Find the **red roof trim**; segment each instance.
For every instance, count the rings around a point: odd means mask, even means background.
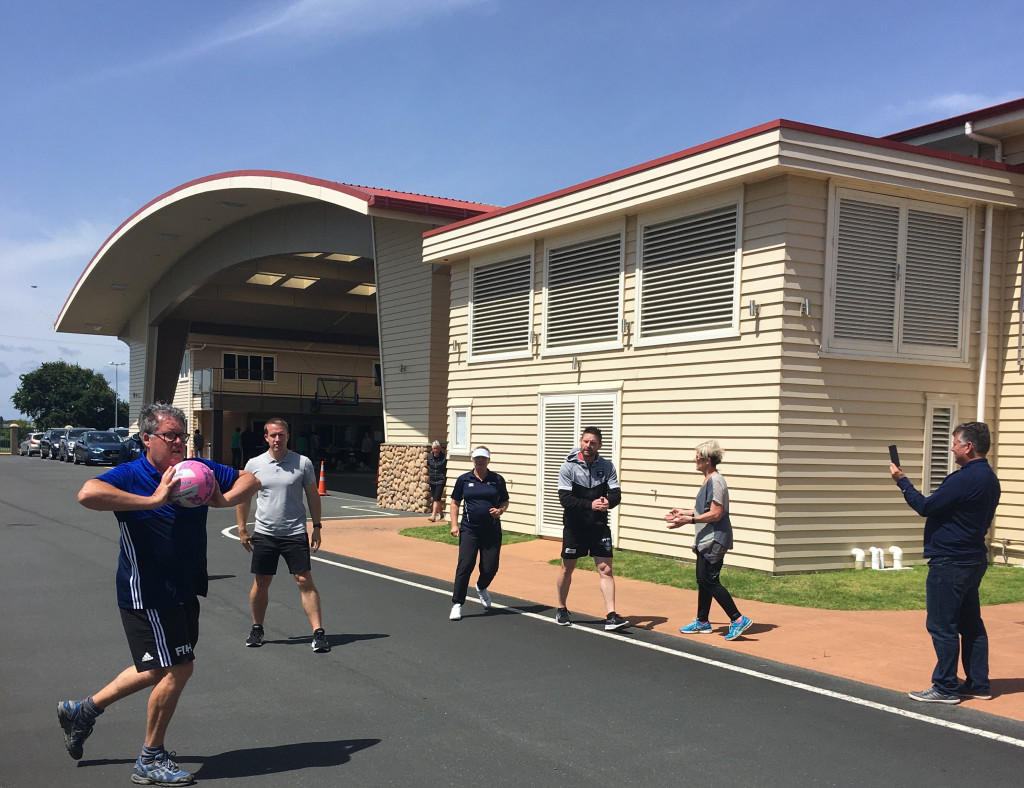
[[[134,212],[115,229],[101,245],[78,278],[58,315],[63,315],[74,293],[102,251],[118,233],[146,210],[177,193],[197,185],[239,177],[265,177],[298,182],[330,189],[365,201],[369,207],[383,208],[400,212],[454,219],[464,219],[493,210],[496,206],[369,187],[355,186],[281,171],[259,170],[237,170],[197,178],[168,191],[151,200]]]
[[[650,169],[694,156],[700,153],[779,129],[789,129],[884,148],[1005,171],[1024,172],[1024,167],[1017,165],[1008,165],[895,141],[873,137],[782,119],[773,121],[637,165],[594,179],[522,202],[427,231],[423,234],[424,238],[431,237],[488,219],[520,210],[623,178]]]
[[[933,132],[964,125],[967,121],[974,121],[1012,112],[1024,110],[1024,98],[1021,98],[990,107],[963,114],[947,119],[927,124],[907,130],[888,135],[882,139],[900,141],[926,135]]]

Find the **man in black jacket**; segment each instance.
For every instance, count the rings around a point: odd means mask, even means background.
[[[562,564],[556,585],[558,601],[555,620],[559,625],[568,626],[573,624],[567,608],[567,598],[574,570],[579,558],[589,555],[594,558],[607,611],[604,628],[608,632],[628,627],[630,622],[615,613],[615,590],[612,566],[613,556],[611,535],[608,519],[608,511],[620,504],[621,492],[614,465],[598,453],[601,446],[601,430],[596,427],[586,427],[581,437],[579,451],[571,454],[562,465],[559,473],[558,492],[563,511],[563,533]]]

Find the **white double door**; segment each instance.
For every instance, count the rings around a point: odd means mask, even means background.
[[[618,470],[619,428],[619,392],[600,392],[596,393],[540,395],[539,410],[539,436],[538,456],[540,460],[538,498],[538,531],[542,536],[562,537],[562,510],[558,495],[558,481],[559,469],[570,453],[578,449],[582,429],[596,425],[602,432],[601,455],[613,462]],[[618,510],[614,509],[609,516],[613,543],[617,543]]]

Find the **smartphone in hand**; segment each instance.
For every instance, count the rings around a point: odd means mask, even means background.
[[[890,461],[898,467],[901,467],[897,447],[894,443],[888,447],[889,451]]]

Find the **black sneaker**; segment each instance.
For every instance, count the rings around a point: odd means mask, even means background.
[[[960,697],[956,694],[945,693],[933,686],[922,691],[909,693],[909,698],[922,702],[955,705],[960,703]]]
[[[70,756],[76,761],[82,758],[84,741],[92,734],[95,720],[85,721],[81,702],[71,701],[65,701],[58,704],[58,720],[64,732],[65,746]]]
[[[957,694],[961,699],[973,699],[990,700],[992,696],[990,691],[980,691],[973,688],[965,682],[958,685]]]
[[[253,625],[251,631],[246,640],[246,646],[254,648],[261,647],[264,642],[264,630],[262,626],[258,625]]]
[[[604,631],[614,631],[622,629],[630,625],[629,621],[621,617],[613,611],[607,615],[607,617],[604,622]]]
[[[572,621],[567,608],[556,608],[555,620],[558,625],[563,626],[571,626],[573,622]]]
[[[319,653],[331,652],[331,647],[323,628],[318,628],[313,632],[312,647],[313,651]]]

